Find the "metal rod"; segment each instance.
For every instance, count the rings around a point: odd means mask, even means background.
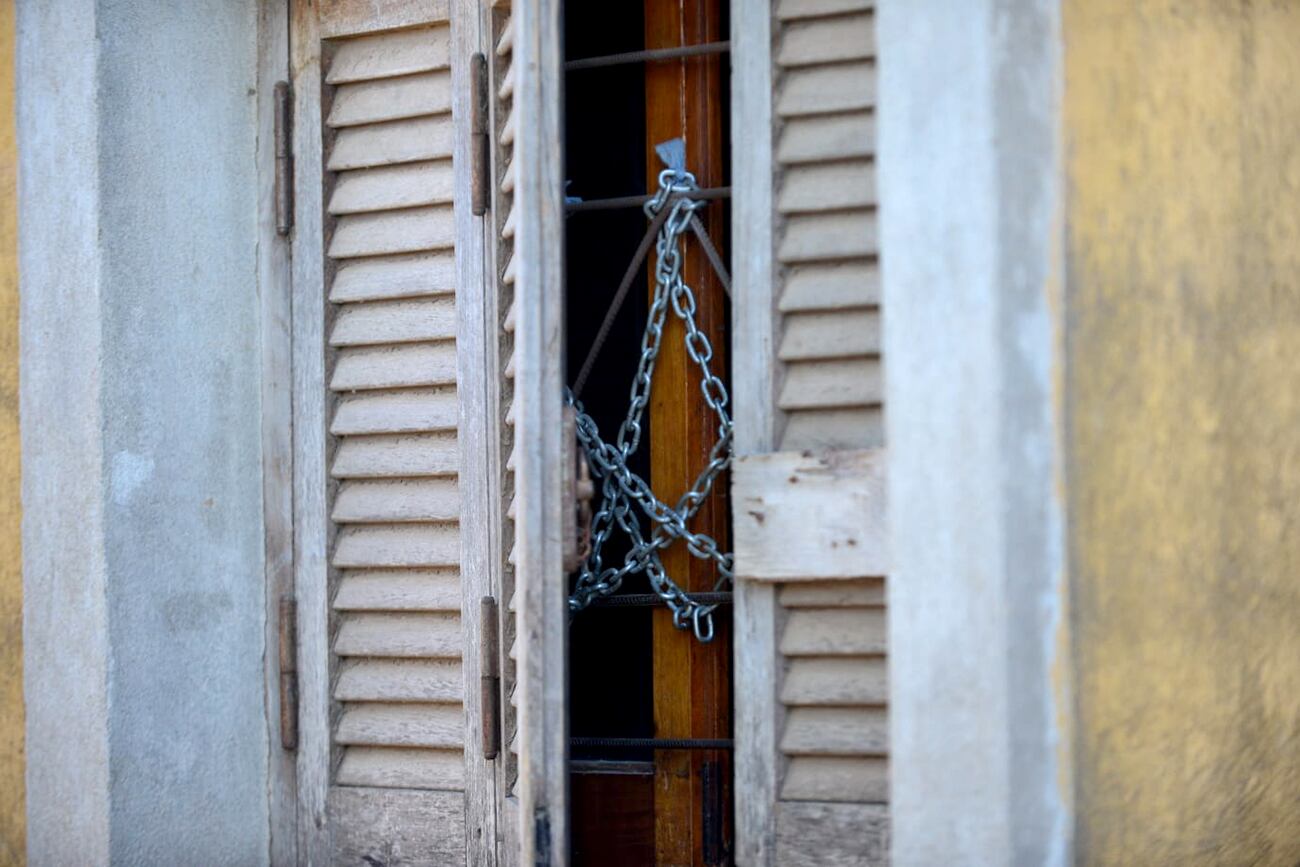
[[[686,46],[644,50],[573,60],[565,62],[565,71],[606,67],[641,62],[658,62],[689,57],[719,54],[729,52],[731,45],[730,41],[719,41]]]
[[[616,748],[639,749],[678,750],[732,750],[734,745],[732,739],[680,738],[632,738],[610,737],[570,737],[570,748]]]
[[[566,211],[572,213],[632,208],[639,208],[655,197],[648,194],[590,200],[565,204]],[[730,198],[732,190],[730,186],[700,189],[687,192],[673,194],[670,198],[688,197],[694,200],[713,200]]]
[[[652,592],[642,594],[623,594],[600,597],[592,601],[589,607],[653,607],[663,604],[662,598]],[[720,592],[705,592],[688,594],[692,600],[704,605],[732,605],[732,593],[725,591]]]

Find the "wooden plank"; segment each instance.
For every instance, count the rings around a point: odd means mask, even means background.
[[[828,310],[867,306],[878,306],[880,301],[880,271],[878,262],[869,260],[833,263],[814,263],[792,267],[786,273],[786,280],[778,305],[781,312]]]
[[[466,864],[463,795],[459,792],[449,792],[339,786],[328,789],[328,828],[332,829],[330,854],[321,864],[352,865],[400,865],[412,867],[449,867]]]
[[[358,656],[392,658],[435,658],[460,659],[462,648],[459,613],[352,613],[342,618],[334,649],[339,656]]]
[[[795,580],[879,576],[886,574],[884,481],[885,455],[879,450],[810,454],[783,452],[737,458],[732,467],[733,508],[737,574],[752,580]]]
[[[875,114],[871,111],[862,111],[830,115],[787,118],[778,136],[777,158],[784,166],[844,159],[867,158],[875,155]]]
[[[330,113],[326,121],[327,127],[338,128],[447,113],[451,111],[451,89],[449,72],[444,70],[406,76],[345,84],[336,87]]]
[[[393,748],[353,746],[343,749],[336,782],[345,787],[379,787],[391,792],[406,789],[427,789],[459,792],[464,786],[465,770],[462,752],[458,750],[435,750],[416,748]],[[453,823],[433,830],[446,833],[458,827]],[[351,837],[358,835],[360,831],[348,828],[342,832]],[[347,816],[346,821],[362,821],[365,817]],[[389,861],[380,863],[419,863],[407,861]],[[364,864],[373,862],[357,861],[344,863]],[[456,800],[463,800],[463,796],[456,794]]]
[[[797,166],[787,169],[783,175],[778,203],[779,212],[787,214],[809,213],[875,206],[877,202],[874,162],[866,160],[851,161]]]
[[[333,215],[360,213],[437,204],[448,204],[452,202],[452,163],[446,160],[430,161],[347,171],[339,174],[329,204],[329,213]]]
[[[877,406],[823,410],[798,410],[790,413],[780,439],[780,448],[785,451],[820,451],[882,448],[884,444],[884,425],[882,408]]]
[[[783,117],[793,117],[857,111],[873,107],[876,99],[876,69],[873,62],[854,63],[798,68],[785,72],[777,97],[777,113]]]
[[[656,178],[663,166],[653,146],[673,138],[685,139],[687,166],[703,188],[725,183],[726,154],[723,148],[722,77],[720,59],[715,56],[645,66],[647,178]],[[661,607],[652,614],[654,722],[658,737],[726,737],[730,729],[729,636],[721,635],[713,644],[701,644],[673,626],[670,611]],[[699,388],[699,371],[685,351],[683,324],[670,315],[663,333],[649,409],[650,483],[658,495],[674,503],[706,466],[717,427]],[[655,862],[661,864],[704,865],[699,816],[703,796],[701,764],[719,757],[697,751],[655,753]],[[646,49],[711,42],[721,38],[720,0],[643,0]],[[713,370],[725,372],[727,343],[725,294],[698,242],[685,244],[682,265],[683,278],[695,291],[697,324],[714,348]],[[661,552],[664,568],[686,590],[710,590],[718,580],[715,565],[692,557],[681,544]],[[726,493],[718,486],[697,514],[692,526],[727,545]],[[697,213],[721,250],[723,209],[718,202]],[[650,254],[648,294],[655,292],[654,253]]]
[[[350,703],[345,705],[336,728],[336,743],[351,745],[439,748],[459,751],[464,740],[463,710],[460,704],[389,703]]]
[[[804,582],[783,585],[780,589],[779,602],[785,608],[879,607],[886,605],[884,579],[866,579],[858,581],[839,580]]]
[[[330,288],[330,300],[335,303],[381,300],[417,296],[451,294],[454,290],[456,278],[454,253],[448,251],[428,254],[371,258],[340,262]]]
[[[847,16],[813,20],[793,21],[782,28],[782,36],[777,61],[783,68],[875,58],[876,49],[874,19],[870,14],[856,14]]]
[[[428,299],[374,302],[341,305],[330,333],[329,344],[335,347],[445,340],[455,338],[455,303],[451,298],[440,297]]]
[[[335,435],[410,433],[456,430],[456,392],[418,389],[396,392],[361,393],[340,398],[329,431]]]
[[[780,641],[780,651],[787,656],[846,656],[879,655],[886,653],[886,616],[884,608],[862,608],[856,609],[794,610],[788,616]]]
[[[862,804],[781,803],[777,811],[776,834],[776,859],[784,867],[823,867],[828,864],[837,867],[879,867],[889,861],[889,827],[888,810],[884,805]]]
[[[328,254],[332,259],[371,256],[453,248],[455,238],[453,209],[444,205],[403,210],[341,216],[336,222]]]
[[[339,568],[381,569],[399,567],[414,568],[459,566],[459,532],[454,524],[422,524],[405,526],[373,526],[357,525],[346,527],[339,533],[332,563]]]
[[[432,386],[456,386],[456,345],[448,341],[435,343],[415,343],[397,346],[367,346],[344,349],[338,354],[329,386],[334,391],[381,390],[387,389]]]
[[[833,359],[791,362],[787,364],[778,404],[782,410],[846,408],[881,404],[883,397],[883,383],[879,357],[863,357],[855,359]]]
[[[330,171],[339,171],[449,158],[452,152],[452,125],[446,116],[433,116],[343,129],[338,132],[330,146],[327,167]]]
[[[859,357],[879,354],[881,347],[881,328],[879,311],[868,307],[826,313],[790,314],[785,317],[785,329],[777,356],[785,362]]]
[[[867,210],[822,214],[801,214],[791,216],[787,221],[778,251],[778,257],[781,262],[793,265],[809,262],[875,256],[878,250],[876,212]]]
[[[785,21],[856,12],[871,11],[874,7],[874,0],[780,0],[776,5],[776,15],[780,20]]]
[[[375,571],[348,571],[343,574],[331,606],[337,611],[369,610],[380,611],[442,611],[459,612],[461,608],[461,579],[457,570],[379,570]]]
[[[433,27],[385,33],[348,39],[340,42],[330,62],[325,82],[332,85],[425,72],[449,67],[450,36],[447,27]]]
[[[339,479],[354,478],[379,478],[454,475],[459,467],[459,455],[456,433],[450,432],[442,434],[348,437],[339,445],[331,469],[331,476]]]
[[[781,791],[782,801],[807,801],[873,803],[887,802],[889,792],[888,759],[883,757],[850,757],[794,756],[789,761]]]
[[[320,4],[320,35],[324,38],[355,36],[413,26],[448,21],[450,14],[450,0],[328,0]]]
[[[417,660],[364,659],[341,663],[333,697],[340,701],[417,702],[460,703],[464,695],[464,678],[461,663],[455,660]]]
[[[794,658],[782,682],[781,701],[788,706],[827,706],[882,705],[888,700],[887,667],[884,657],[851,657],[847,658]]]
[[[788,755],[885,755],[888,749],[888,722],[885,709],[876,707],[794,707],[789,710],[781,743],[781,750]]]
[[[458,520],[460,513],[460,495],[455,481],[444,478],[426,478],[383,481],[349,481],[340,486],[335,496],[332,518],[338,524],[361,523],[399,523]]]

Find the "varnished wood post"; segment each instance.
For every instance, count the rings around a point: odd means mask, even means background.
[[[709,56],[646,64],[647,178],[652,192],[662,165],[653,146],[678,136],[686,141],[686,165],[702,188],[725,184],[721,69],[719,56]],[[668,609],[654,612],[654,729],[657,737],[729,737],[729,630],[720,628],[716,640],[705,646],[673,626]],[[650,403],[651,485],[660,497],[673,504],[707,463],[709,450],[716,437],[717,420],[702,398],[699,369],[685,352],[681,322],[669,314]],[[704,761],[730,759],[708,752],[660,751],[656,757],[655,813],[656,863],[663,865],[704,864],[701,842],[703,787],[700,767]],[[645,0],[645,48],[656,49],[720,40],[720,0]],[[696,292],[698,324],[714,346],[714,371],[726,370],[725,295],[697,241],[688,240],[683,265],[684,280]],[[687,590],[711,590],[718,576],[714,564],[691,557],[683,544],[674,545],[662,555],[667,573]],[[692,527],[725,542],[727,530],[724,485],[721,481],[694,521]],[[716,202],[700,213],[715,243],[722,241],[723,205]]]

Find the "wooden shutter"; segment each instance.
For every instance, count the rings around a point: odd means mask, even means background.
[[[735,151],[737,298],[736,363],[738,457],[733,475],[737,576],[737,791],[752,795],[738,800],[738,864],[883,864],[887,857],[887,688],[883,477],[886,469],[882,417],[879,281],[874,164],[875,59],[872,4],[867,0],[735,0],[735,125],[747,147]]]
[[[466,435],[481,425],[481,322],[472,318],[483,293],[482,231],[466,206],[471,181],[467,42],[477,39],[477,14],[452,17],[448,3],[432,0],[302,3],[293,8],[295,127],[294,327],[296,588],[300,634],[299,859],[307,863],[474,864],[495,863],[495,775],[482,753],[478,645],[480,599],[492,589],[471,553],[482,548],[482,439]]]

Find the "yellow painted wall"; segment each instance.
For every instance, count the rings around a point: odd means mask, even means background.
[[[22,684],[20,515],[18,396],[18,281],[16,235],[16,153],[14,107],[14,0],[0,0],[0,867],[25,864],[25,817],[23,739],[24,726]]]
[[[1077,677],[1078,841],[1082,864],[1300,864],[1300,2],[1201,0],[1066,0],[1064,20],[1068,240],[1067,414]]]

